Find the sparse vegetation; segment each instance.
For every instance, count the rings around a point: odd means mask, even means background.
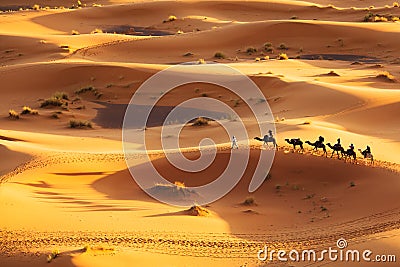
[[[69,104],[65,101],[69,100],[68,94],[64,92],[56,92],[53,96],[43,101],[40,106],[42,108],[51,106],[56,107],[66,106]]]
[[[400,7],[399,3],[397,2],[393,2],[393,7]]]
[[[253,206],[257,205],[255,201],[254,197],[247,197],[242,203],[242,205],[247,206]]]
[[[53,115],[52,113],[50,117],[54,119],[59,119],[60,118],[58,114],[57,113],[53,113]]]
[[[19,115],[15,110],[11,109],[9,111],[9,118],[16,120],[19,119]]]
[[[207,119],[203,117],[198,117],[200,118],[197,118],[193,121],[192,126],[205,126],[209,125],[209,123]]]
[[[386,22],[390,21],[394,22],[399,21],[399,17],[398,16],[388,15],[383,15],[375,14],[371,12],[368,12],[365,16],[363,21],[366,22]]]
[[[221,52],[216,52],[214,55],[215,58],[221,59],[225,59],[225,55]]]
[[[282,186],[280,184],[276,184],[275,187],[276,190],[280,190]]]
[[[207,209],[200,206],[194,205],[196,206],[193,206],[189,209],[185,211],[188,215],[195,216],[208,216],[210,215],[210,211],[207,210]]]
[[[175,180],[174,185],[176,185],[177,187],[184,188],[185,188],[185,186],[184,182],[176,181]]]
[[[38,115],[38,111],[30,108],[31,107],[25,106],[24,106],[22,110],[21,115],[29,114],[34,115]]]
[[[52,251],[52,253],[47,256],[47,262],[50,263],[53,259],[57,258],[60,254],[60,251],[57,249],[56,249]]]
[[[75,94],[78,95],[83,94],[89,92],[93,93],[97,98],[99,98],[103,95],[99,90],[92,86],[87,86],[89,87],[84,87],[80,89],[75,91]],[[107,83],[106,88],[108,88],[112,87],[112,84],[108,84]]]
[[[351,181],[349,185],[351,187],[355,187],[355,182],[353,181]]]
[[[324,206],[319,207],[321,208],[321,211],[327,211],[328,209]]]
[[[35,10],[40,10],[40,5],[36,4],[32,6],[32,9]]]
[[[279,60],[288,60],[289,58],[286,53],[280,53],[277,58]]]
[[[177,20],[177,17],[174,15],[170,15],[167,20],[162,21],[165,22],[163,23],[170,22]]]
[[[281,43],[278,48],[278,49],[283,50],[288,50],[288,47],[285,45],[287,44]]]
[[[310,199],[314,197],[316,195],[314,194],[310,194],[306,195],[307,196],[303,199]]]
[[[71,119],[69,123],[71,129],[72,128],[92,128],[92,123],[88,121],[72,120]]]
[[[257,49],[254,47],[249,47],[246,49],[246,53],[248,54],[252,54],[257,52]]]
[[[94,34],[102,33],[104,32],[100,29],[97,28],[93,30],[89,33]]]
[[[376,78],[381,79],[385,81],[392,82],[396,82],[396,80],[394,76],[388,72],[386,71],[382,72],[381,72],[377,74]]]
[[[264,49],[266,52],[273,53],[273,47],[272,43],[268,42],[264,44]]]
[[[199,64],[206,64],[206,61],[202,58],[201,58],[196,62]]]
[[[79,31],[73,30],[71,32],[72,35],[78,35],[81,33],[77,32]]]

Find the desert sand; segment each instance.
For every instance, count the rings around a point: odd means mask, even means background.
[[[346,238],[350,249],[371,250],[376,254],[395,255],[400,261],[400,158],[400,49],[399,6],[389,0],[337,1],[316,0],[312,1],[276,0],[260,1],[114,1],[1,1],[0,26],[0,156],[0,266],[210,266],[376,266],[374,262],[264,262],[257,259],[257,252],[266,245],[271,249],[325,249],[336,246],[336,239]],[[251,139],[261,134],[248,107],[237,96],[219,87],[202,83],[186,84],[168,93],[157,105],[168,109],[194,97],[205,96],[217,99],[232,108],[245,122],[250,139],[250,161],[240,182],[224,197],[197,210],[163,204],[147,195],[136,183],[128,171],[122,144],[122,121],[127,104],[142,83],[156,73],[176,64],[201,60],[226,64],[248,76],[261,90],[273,113],[278,147],[269,175],[259,189],[249,194],[248,189],[263,143]],[[199,157],[199,142],[204,138],[212,138],[218,147],[216,158],[210,167],[198,173],[189,173],[175,168],[160,151],[162,127],[156,124],[145,129],[146,139],[154,156],[152,163],[167,180],[191,187],[211,182],[222,173],[232,153],[243,154],[246,148],[230,151],[230,138],[216,121],[206,126],[187,126],[180,132],[179,140],[186,159],[195,160]],[[314,141],[321,135],[332,145],[340,137],[345,149],[352,143],[358,150],[370,145],[374,158],[374,165],[357,151],[357,163],[331,158],[332,149],[327,148],[328,158],[305,143],[303,152],[295,150],[284,139],[291,138]],[[43,106],[44,101],[58,92],[65,92],[58,107]],[[144,168],[145,156],[137,153],[133,168]],[[90,122],[90,127],[70,128],[70,120]],[[384,22],[363,22],[368,13],[373,18],[387,18]],[[39,114],[20,114],[24,106],[36,110]],[[9,117],[10,108],[18,114],[19,119]],[[288,60],[277,60],[279,53],[287,54]],[[397,262],[385,262],[380,266],[398,266]],[[141,143],[132,145],[142,150]],[[224,55],[216,59],[216,51]]]

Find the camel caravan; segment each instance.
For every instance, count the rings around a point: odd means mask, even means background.
[[[354,163],[357,161],[357,157],[354,145],[350,144],[349,148],[347,150],[342,146],[340,138],[338,138],[336,143],[333,145],[330,143],[323,144],[325,140],[323,136],[319,136],[315,142],[307,141],[303,142],[300,138],[284,139],[287,143],[293,146],[294,151],[304,152],[304,148],[303,143],[307,144],[313,148],[312,152],[313,151],[320,151],[317,149],[322,149],[323,153],[327,158],[328,154],[326,146],[332,149],[331,158],[336,154],[338,159],[344,159],[345,163],[349,158],[349,161]],[[270,130],[268,135],[265,135],[263,138],[257,137],[253,139],[263,142],[263,146],[270,147],[269,143],[272,143],[273,149],[278,149],[278,146],[271,130]],[[372,165],[374,163],[374,159],[371,149],[368,145],[365,150],[358,149],[358,150],[364,159],[369,159]]]

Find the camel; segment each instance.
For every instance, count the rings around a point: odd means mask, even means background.
[[[331,149],[333,150],[331,155],[331,159],[336,151],[338,158],[340,158],[339,153],[340,151],[341,157],[343,157],[345,152],[343,147],[340,145],[336,144],[333,146],[329,143],[327,143],[327,146]]]
[[[274,148],[278,149],[277,142],[276,144],[276,139],[274,138],[272,130],[270,130],[268,131],[269,135],[263,135],[265,136],[261,139],[260,137],[256,137],[253,139],[260,141],[264,142],[263,143],[263,146],[268,146],[269,141],[270,142],[272,143]]]
[[[344,152],[344,161],[345,163],[348,157],[351,161],[351,158],[353,158],[353,162],[354,162],[358,161],[356,159],[356,152],[352,149],[346,149],[348,150]]]
[[[370,159],[370,161],[373,165],[374,161],[374,158],[372,153],[371,152],[363,151],[360,149],[358,149],[361,154],[363,155],[364,159]]]
[[[322,148],[323,152],[324,150],[324,155],[327,156],[327,153],[325,145],[320,141],[319,140],[317,141],[313,143],[312,143],[309,141],[304,142],[307,143],[309,145],[314,147],[313,151],[314,150],[316,151],[319,149],[317,148]]]
[[[293,145],[293,149],[296,150],[296,147],[297,145],[300,146],[301,149],[299,150],[304,152],[303,143],[300,139],[300,138],[293,139],[293,138],[291,139],[285,139],[286,142],[292,145]]]
[[[256,137],[253,139],[260,141],[264,142],[263,143],[263,146],[266,145],[268,146],[268,143],[272,143],[274,148],[277,148],[277,144],[275,138],[273,136],[263,135],[265,136],[261,139],[260,137]]]

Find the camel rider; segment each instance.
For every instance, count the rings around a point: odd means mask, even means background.
[[[363,151],[362,150],[362,154],[365,158],[367,156],[365,155],[371,154],[371,150],[369,146],[367,145],[366,149]]]
[[[318,142],[322,144],[323,144],[324,140],[324,137],[323,136],[319,136]]]
[[[339,137],[337,140],[337,143],[333,146],[340,147],[341,147],[341,141]]]
[[[354,145],[352,143],[349,147],[351,151],[354,151]]]
[[[273,134],[272,130],[269,130],[268,132],[270,137],[273,137]]]

